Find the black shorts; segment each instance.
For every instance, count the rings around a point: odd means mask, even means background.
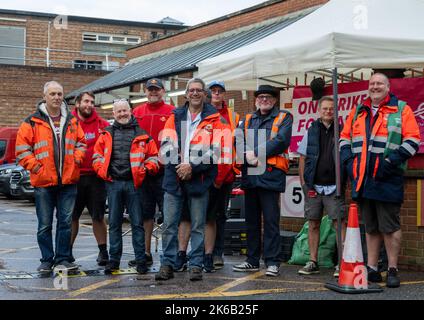
[[[101,221],[104,217],[105,212],[106,194],[105,184],[104,180],[94,175],[82,175],[78,184],[77,185],[77,195],[74,209],[72,217],[72,221],[78,221],[85,207],[87,208],[92,219],[96,221]]]
[[[217,190],[213,185],[209,189],[209,198],[207,211],[206,222],[212,221],[216,221],[218,217],[225,216],[228,207],[229,199],[230,194],[232,189],[232,184],[223,184],[221,188]],[[181,217],[181,221],[186,221],[191,222],[190,214],[188,211],[188,207],[185,200],[184,202]]]
[[[395,203],[376,201],[378,200],[362,199],[358,201],[363,221],[365,223],[365,227],[366,233],[371,234],[379,233],[388,234],[395,232],[401,229],[400,220],[400,214],[401,204]]]
[[[147,175],[141,187],[141,192],[142,196],[141,199],[143,211],[143,220],[149,220],[154,219],[156,211],[156,207],[158,206],[160,212],[164,213],[163,212],[164,191],[162,187],[163,173],[155,176],[151,176]]]

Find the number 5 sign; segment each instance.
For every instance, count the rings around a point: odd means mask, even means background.
[[[300,182],[299,176],[287,176],[286,181],[286,192],[281,194],[281,216],[286,217],[293,217],[304,218],[304,195],[301,187]]]

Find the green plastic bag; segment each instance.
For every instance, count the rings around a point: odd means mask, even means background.
[[[318,252],[318,266],[326,268],[330,268],[334,267],[333,257],[334,257],[336,249],[336,233],[331,220],[326,214],[321,220],[320,231],[320,240]],[[305,265],[310,259],[310,254],[308,240],[308,235],[309,223],[307,221],[297,236],[293,247],[291,259],[287,262],[290,264],[299,265]]]

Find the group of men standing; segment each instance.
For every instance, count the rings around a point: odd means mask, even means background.
[[[150,79],[146,84],[147,103],[132,110],[127,99],[115,100],[113,106],[114,123],[110,125],[95,113],[93,93],[85,92],[77,96],[75,109],[71,114],[63,100],[63,87],[57,82],[47,82],[44,88],[44,101],[38,105],[37,111],[23,122],[18,133],[16,152],[19,163],[31,173],[31,183],[35,186],[36,208],[39,223],[37,237],[42,255],[39,271],[50,271],[54,267],[68,270],[77,268],[72,247],[78,232],[78,219],[86,206],[93,220],[93,231],[99,247],[97,262],[109,272],[119,269],[122,252],[122,224],[125,207],[130,218],[135,259],[128,263],[143,275],[153,263],[150,246],[156,207],[163,213],[161,266],[155,280],[173,279],[175,271],[189,270],[191,281],[201,280],[203,271],[212,272],[223,266],[224,229],[229,197],[235,177],[241,173],[245,199],[248,250],[246,262],[232,266],[235,272],[259,271],[261,254],[265,263],[267,276],[278,276],[280,267],[280,193],[284,192],[289,165],[288,148],[290,144],[293,119],[292,115],[278,106],[278,92],[271,86],[261,85],[255,93],[255,112],[248,113],[243,120],[225,104],[225,83],[216,80],[207,86],[199,77],[187,82],[185,105],[177,108],[164,103],[165,89],[160,79]],[[340,147],[343,182],[350,176],[353,200],[358,201],[366,226],[368,253],[369,281],[381,281],[381,276],[376,267],[382,238],[385,243],[389,258],[388,286],[399,287],[397,266],[400,244],[400,207],[403,200],[403,186],[402,175],[405,161],[417,152],[420,140],[418,127],[410,107],[389,93],[389,80],[382,73],[371,76],[368,99],[352,111],[341,134]],[[299,147],[300,160],[299,173],[305,197],[305,215],[309,222],[309,241],[311,260],[299,273],[304,274],[318,273],[319,227],[324,208],[332,220],[342,217],[342,234],[344,239],[346,211],[343,198],[336,197],[334,146],[333,99],[325,97],[319,101],[319,118],[310,127]],[[105,202],[107,196],[109,209],[109,253],[106,245]],[[56,207],[57,213],[56,250],[53,250],[52,230],[53,212]],[[190,238],[192,252],[186,253]],[[207,101],[208,89],[211,99]]]

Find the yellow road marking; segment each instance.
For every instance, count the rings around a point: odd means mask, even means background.
[[[256,272],[248,276],[240,278],[218,287],[210,291],[211,292],[222,292],[228,290],[241,284],[255,279],[263,275],[264,275],[264,271],[259,271],[261,272]]]
[[[318,291],[328,291],[328,289],[321,287],[304,290],[301,290],[297,288],[287,288],[273,289],[253,290],[249,290],[226,292],[222,292],[215,291],[205,292],[186,294],[169,294],[161,295],[141,296],[121,298],[116,298],[112,300],[149,300],[172,299],[181,299],[204,298],[221,298],[226,297],[228,298],[233,297],[237,297],[253,295],[265,294],[282,293],[300,291],[304,292],[305,291],[311,292]]]
[[[80,289],[72,292],[69,294],[71,297],[75,297],[79,295],[83,294],[96,290],[100,288],[111,284],[116,283],[121,281],[121,279],[111,279],[113,280],[108,280],[97,283],[94,284]]]
[[[275,279],[253,279],[253,281],[267,282],[280,283],[284,283],[308,285],[322,285],[322,282],[312,282],[297,280],[299,281],[293,280],[280,280],[273,278]],[[209,279],[216,279],[231,280],[235,280],[236,278],[220,276],[215,276],[217,277],[212,277]]]

